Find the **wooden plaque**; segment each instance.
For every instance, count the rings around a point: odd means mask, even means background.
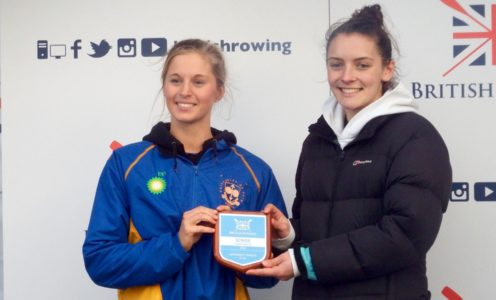
[[[270,217],[262,212],[244,211],[225,211],[220,213],[215,227],[214,244],[214,256],[219,263],[227,267],[243,273],[249,269],[260,267],[262,262],[270,257],[271,253],[271,242]]]

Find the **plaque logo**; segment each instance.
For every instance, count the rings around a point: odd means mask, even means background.
[[[242,231],[249,231],[250,229],[250,224],[252,221],[252,219],[244,220],[239,220],[235,218],[234,219],[236,225],[236,229]]]

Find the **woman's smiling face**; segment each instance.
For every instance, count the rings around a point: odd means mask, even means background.
[[[327,50],[327,67],[328,81],[332,91],[337,100],[343,107],[348,121],[357,113],[366,106],[380,98],[383,94],[383,82],[391,80],[394,74],[394,61],[384,62],[374,39],[365,35],[357,33],[343,33],[338,35],[331,41]]]
[[[222,98],[224,92],[223,88],[218,86],[215,76],[212,71],[211,64],[207,58],[195,52],[191,52],[185,54],[177,55],[171,62],[164,81],[163,90],[169,112],[171,113],[171,121],[174,125],[199,124],[210,127],[210,117],[212,108],[215,103]]]

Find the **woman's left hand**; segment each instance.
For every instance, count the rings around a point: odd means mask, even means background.
[[[270,216],[272,233],[272,239],[281,239],[285,238],[289,235],[291,230],[291,226],[290,222],[282,212],[273,204],[269,203],[263,210],[264,213]]]
[[[218,206],[217,206],[216,210],[219,212],[230,211],[232,210],[231,207],[230,207],[226,205],[220,205]]]
[[[286,281],[294,277],[293,269],[291,260],[288,250],[280,255],[274,258],[266,260],[262,262],[263,267],[261,268],[248,270],[246,273],[247,275],[251,275],[267,277],[274,277],[282,281]]]

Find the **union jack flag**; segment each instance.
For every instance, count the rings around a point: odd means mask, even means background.
[[[453,56],[455,59],[456,63],[443,74],[443,78],[457,68],[467,60],[470,66],[476,66],[487,65],[486,58],[487,51],[489,53],[492,66],[496,65],[496,4],[475,4],[464,7],[456,0],[442,0],[440,1],[457,12],[453,17],[453,26],[455,30],[453,34],[453,38],[455,42],[453,46]],[[490,42],[490,47],[483,47]]]

